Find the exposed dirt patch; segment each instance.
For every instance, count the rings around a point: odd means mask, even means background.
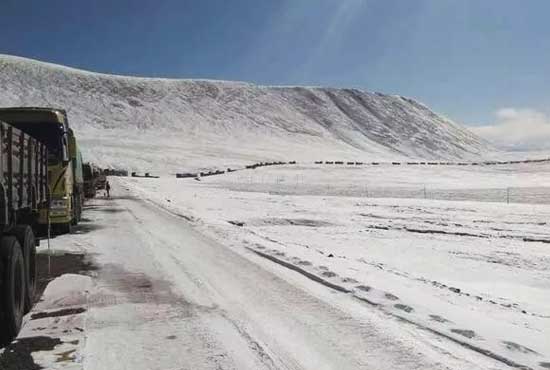
[[[550,362],[540,362],[539,365],[540,366],[543,368],[548,369],[550,369]]]
[[[414,310],[413,308],[407,305],[401,304],[395,304],[394,306],[395,308],[403,311],[409,313],[413,312]]]
[[[437,229],[425,229],[413,228],[405,226],[396,226],[374,225],[367,225],[367,229],[382,230],[387,230],[404,231],[413,233],[428,234],[436,234],[443,235],[467,237],[487,239],[491,238],[520,240],[524,242],[530,242],[550,244],[550,239],[511,234],[493,234],[495,235],[488,234],[441,230]],[[459,224],[453,224],[456,226],[464,226]],[[449,225],[439,224],[441,226],[447,226]],[[501,230],[504,231],[511,231],[509,230]]]
[[[458,334],[467,338],[471,339],[476,337],[476,333],[475,332],[471,330],[461,329],[451,329],[451,332]]]
[[[366,227],[370,229],[383,230],[389,230],[391,229],[387,226],[377,225],[370,225]]]
[[[357,284],[358,282],[357,280],[352,278],[346,277],[341,279],[342,282],[347,283]]]
[[[233,225],[236,226],[242,227],[246,224],[244,222],[238,221],[227,221],[228,223]]]
[[[533,238],[531,237],[524,237],[523,240],[525,242],[538,242],[543,243],[550,244],[550,239]]]
[[[325,271],[320,274],[324,277],[333,278],[331,277],[336,277],[337,275],[337,274],[331,271]]]
[[[34,352],[43,351],[52,351],[58,345],[62,344],[62,341],[58,338],[54,338],[43,336],[38,336],[36,337],[22,338],[8,346],[0,356],[0,369],[5,370],[39,370],[44,368],[35,363],[31,354]]]
[[[105,228],[105,226],[102,226],[92,222],[87,222],[81,221],[78,225],[74,227],[72,233],[75,234],[85,234],[100,230]]]
[[[356,289],[366,292],[368,292],[372,289],[370,288],[372,287],[363,285],[359,285],[355,287],[357,288]]]
[[[84,211],[97,212],[97,211],[109,213],[119,213],[124,212],[127,210],[125,208],[119,207],[113,207],[97,206],[93,205],[95,206],[88,206],[84,208]]]
[[[385,293],[385,298],[393,301],[399,300],[399,297],[396,296],[390,293]]]
[[[428,229],[421,229],[411,228],[405,227],[404,230],[410,232],[414,233],[431,234],[440,234],[444,235],[463,236],[469,237],[484,238],[488,238],[489,236],[481,234],[477,234],[465,232],[451,232],[442,230]]]
[[[264,219],[260,219],[255,222],[259,226],[294,226],[317,227],[324,227],[335,226],[334,224],[326,221],[301,218],[292,219],[288,218],[266,218]]]
[[[501,342],[505,345],[508,350],[520,352],[526,354],[539,354],[535,351],[529,348],[519,344],[513,342],[507,341],[505,341]]]
[[[35,313],[31,315],[31,320],[35,320],[39,319],[57,317],[80,314],[86,312],[86,309],[82,308],[83,307],[79,307],[77,308],[71,308],[48,312],[41,312]]]
[[[111,196],[110,199],[115,200],[139,200],[141,199],[137,197],[132,195],[120,195],[116,196]],[[84,209],[85,209],[89,206],[85,206]]]
[[[430,319],[433,321],[434,321],[442,323],[449,323],[450,321],[441,316],[437,315],[429,315]]]
[[[100,285],[113,291],[113,295],[105,292],[90,295],[88,299],[88,303],[93,306],[101,307],[117,305],[123,303],[145,303],[168,304],[180,307],[184,316],[190,315],[191,305],[180,297],[173,293],[171,284],[167,281],[159,279],[154,279],[147,275],[139,272],[131,272],[116,264],[108,264],[101,267],[101,277]]]

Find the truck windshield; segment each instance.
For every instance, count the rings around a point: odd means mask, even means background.
[[[64,159],[62,158],[63,152],[63,129],[56,123],[38,123],[34,122],[30,123],[25,123],[19,122],[12,125],[34,137],[44,144],[45,144],[48,150],[48,165],[54,165],[59,163]]]

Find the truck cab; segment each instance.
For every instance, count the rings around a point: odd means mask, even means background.
[[[71,232],[71,227],[79,221],[82,204],[81,193],[79,190],[79,182],[82,178],[81,161],[79,167],[77,162],[80,157],[74,134],[70,128],[66,112],[62,109],[46,108],[23,107],[21,108],[6,108],[0,109],[0,119],[10,124],[45,144],[48,150],[48,186],[50,198],[50,208],[45,207],[40,210],[39,224],[44,226],[51,224],[55,231],[62,232]],[[74,174],[79,170],[80,177]]]

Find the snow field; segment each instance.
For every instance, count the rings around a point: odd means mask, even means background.
[[[497,167],[468,169],[430,168],[381,168],[365,170],[317,167],[273,167],[204,179],[200,182],[190,179],[120,179],[121,183],[133,192],[189,220],[198,228],[234,248],[251,250],[274,261],[291,266],[305,275],[313,275],[392,316],[399,317],[510,362],[536,368],[550,357],[550,279],[549,234],[550,205],[488,203],[484,202],[353,197],[344,192],[312,196],[309,189],[328,185],[335,189],[349,189],[363,182],[378,183],[382,187],[397,183],[401,186],[416,186],[422,184],[450,189],[469,188],[483,189],[507,182],[516,186],[535,186],[548,178],[548,166],[531,165],[518,168]],[[276,192],[286,181],[289,191]]]

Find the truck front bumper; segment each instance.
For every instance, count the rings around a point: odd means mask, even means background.
[[[64,224],[68,223],[72,221],[72,216],[71,218],[70,210],[66,208],[61,209],[50,209],[49,214],[49,219],[51,224]],[[41,209],[40,211],[38,223],[42,225],[48,225],[48,211],[45,209]]]

